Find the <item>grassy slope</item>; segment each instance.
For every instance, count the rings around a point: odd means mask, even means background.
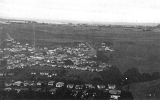
[[[136,67],[142,72],[150,72],[159,71],[160,67],[159,68],[160,60],[160,34],[157,32],[146,32],[130,30],[125,30],[121,28],[111,28],[92,26],[87,26],[89,27],[81,26],[77,26],[57,25],[35,25],[36,29],[35,30],[36,36],[38,40],[43,40],[55,42],[65,42],[80,41],[84,41],[86,40],[95,42],[100,41],[108,40],[114,43],[113,47],[115,51],[114,55],[116,59],[111,62],[114,64],[123,72],[132,67]],[[13,38],[18,39],[26,39],[33,40],[33,25],[29,24],[10,24],[12,25],[7,25],[6,32],[8,32]]]
[[[159,100],[160,98],[160,80],[156,80],[154,81],[146,82],[142,83],[132,84],[130,90],[131,91],[133,95],[135,100]]]

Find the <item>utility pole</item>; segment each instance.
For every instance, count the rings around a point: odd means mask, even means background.
[[[1,43],[1,47],[3,50],[4,46],[2,43],[5,41],[5,31],[4,27],[0,27],[1,40],[0,45]]]
[[[34,37],[33,35],[34,39],[33,42],[34,40],[33,46],[34,44],[34,49],[36,49],[36,45],[35,32],[35,24],[33,22],[33,33]]]

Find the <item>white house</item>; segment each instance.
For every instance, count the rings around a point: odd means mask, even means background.
[[[75,84],[67,84],[67,88],[72,89],[73,89],[74,85]]]
[[[97,85],[97,88],[100,89],[105,89],[105,85]]]
[[[88,88],[96,88],[91,84],[85,84],[85,87]]]
[[[115,89],[116,87],[116,85],[114,84],[108,84],[108,88],[111,89]]]
[[[56,82],[56,87],[63,87],[64,85],[64,83],[62,82],[58,82],[57,84]]]
[[[38,83],[37,81],[37,86],[41,86],[43,82],[39,81]]]
[[[0,72],[0,76],[3,76],[5,74],[1,73]]]
[[[8,88],[4,88],[4,91],[8,91],[12,90],[9,86]]]
[[[75,85],[75,89],[79,89],[77,90],[83,89],[83,85]]]
[[[119,100],[117,99],[121,96],[117,95],[111,95],[111,97],[110,98],[114,100]]]
[[[24,81],[23,85],[25,86],[29,86],[29,82],[25,81]]]
[[[18,81],[16,82],[14,82],[13,85],[16,86],[22,86],[20,85],[24,82]]]
[[[5,85],[7,87],[12,86],[12,83],[8,82],[6,82]]]
[[[49,81],[48,84],[50,86],[54,86],[52,85],[56,82],[54,81]]]

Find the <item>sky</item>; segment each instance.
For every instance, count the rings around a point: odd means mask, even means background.
[[[14,18],[18,19],[43,20],[67,20],[77,21],[98,22],[119,22],[140,23],[160,23],[160,0],[0,0],[0,17],[3,18]]]

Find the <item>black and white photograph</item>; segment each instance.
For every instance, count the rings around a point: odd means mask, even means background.
[[[160,100],[160,0],[0,0],[0,100]]]

